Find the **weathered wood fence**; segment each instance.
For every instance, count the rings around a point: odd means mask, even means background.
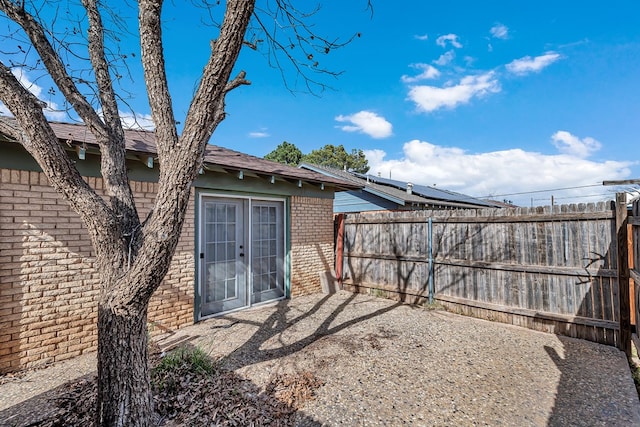
[[[632,215],[628,219],[631,236],[631,244],[630,253],[632,253],[629,274],[630,272],[631,285],[630,290],[632,315],[631,320],[636,326],[636,332],[633,336],[633,342],[640,353],[640,340],[638,336],[640,321],[640,200],[636,200],[633,204],[632,211]]]
[[[617,216],[614,203],[600,203],[548,207],[478,210],[387,212],[349,214],[344,218],[342,275],[344,289],[378,294],[414,303],[425,303],[429,297],[429,250],[431,246],[433,265],[433,299],[447,308],[461,313],[618,346],[620,339],[619,247],[618,236],[622,226],[626,229],[626,205],[621,206]],[[635,237],[639,232],[637,219],[633,219]],[[432,223],[432,233],[429,237],[429,217]],[[633,277],[638,280],[638,270],[634,270]],[[624,215],[624,224],[620,224],[620,215]],[[636,289],[635,296],[637,302],[640,295]],[[628,319],[628,301],[625,305]]]

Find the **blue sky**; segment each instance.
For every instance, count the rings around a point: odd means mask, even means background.
[[[252,84],[230,92],[227,101],[228,116],[213,136],[212,143],[262,157],[284,140],[295,144],[305,153],[329,143],[365,150],[373,174],[421,184],[432,185],[473,195],[509,199],[526,206],[549,204],[552,193],[559,203],[588,202],[610,197],[615,188],[597,186],[604,180],[640,178],[637,138],[640,133],[640,1],[529,2],[513,1],[474,2],[373,1],[373,16],[365,9],[366,1],[333,2],[325,2],[313,22],[319,34],[345,38],[358,31],[362,34],[350,44],[319,59],[328,69],[344,72],[336,79],[326,76],[321,80],[332,88],[319,96],[286,90],[280,70],[269,68],[264,55],[248,49],[243,52],[236,69],[245,69]],[[185,115],[200,70],[206,60],[212,29],[201,24],[200,19],[190,8],[167,5],[164,35],[175,110],[179,120]],[[134,98],[129,101],[137,114],[148,115],[142,79],[136,66],[132,65]],[[295,74],[290,66],[284,72],[288,84],[295,87]],[[534,191],[569,187],[580,188],[530,194]],[[136,51],[134,40],[127,48]]]

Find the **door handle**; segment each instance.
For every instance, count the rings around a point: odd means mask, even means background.
[[[244,253],[240,253],[239,255],[240,257],[244,257]]]

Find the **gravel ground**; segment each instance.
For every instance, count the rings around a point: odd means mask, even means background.
[[[164,344],[184,338],[206,350],[211,356],[262,388],[278,374],[310,372],[325,383],[317,391],[316,399],[308,402],[297,414],[298,425],[394,426],[399,425],[434,426],[640,426],[640,405],[625,356],[615,348],[434,310],[407,306],[379,298],[340,292],[333,295],[312,295],[215,318],[181,330],[164,340]],[[70,379],[87,374],[95,368],[95,356],[88,355],[14,378],[0,378],[0,426],[28,425],[36,414],[46,414],[54,389]]]

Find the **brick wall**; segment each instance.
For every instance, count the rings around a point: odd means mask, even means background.
[[[320,273],[331,270],[334,266],[333,219],[333,200],[294,196],[291,200],[291,292],[292,296],[301,295],[321,291]]]
[[[94,268],[94,255],[89,238],[79,218],[50,186],[43,173],[0,169],[0,373],[70,358],[95,349],[97,345],[96,320],[100,278]],[[296,196],[291,198],[291,284],[292,296],[320,291],[320,273],[331,270],[334,264],[333,243],[332,200]],[[195,203],[191,203],[171,268],[149,304],[149,321],[152,334],[174,329],[193,323],[194,279]],[[153,204],[158,184],[143,182],[132,182],[140,216],[144,218]],[[101,178],[86,178],[99,194],[104,194]]]
[[[73,357],[95,349],[97,344],[96,320],[99,279],[94,267],[93,252],[89,238],[78,217],[50,186],[43,173],[0,169],[0,373]],[[194,231],[194,210],[189,208],[182,235],[170,270],[149,305],[149,321],[159,329],[173,329],[193,322]],[[155,197],[156,183],[132,182],[141,217],[147,213]],[[88,178],[88,183],[100,193],[102,189],[102,179]]]

